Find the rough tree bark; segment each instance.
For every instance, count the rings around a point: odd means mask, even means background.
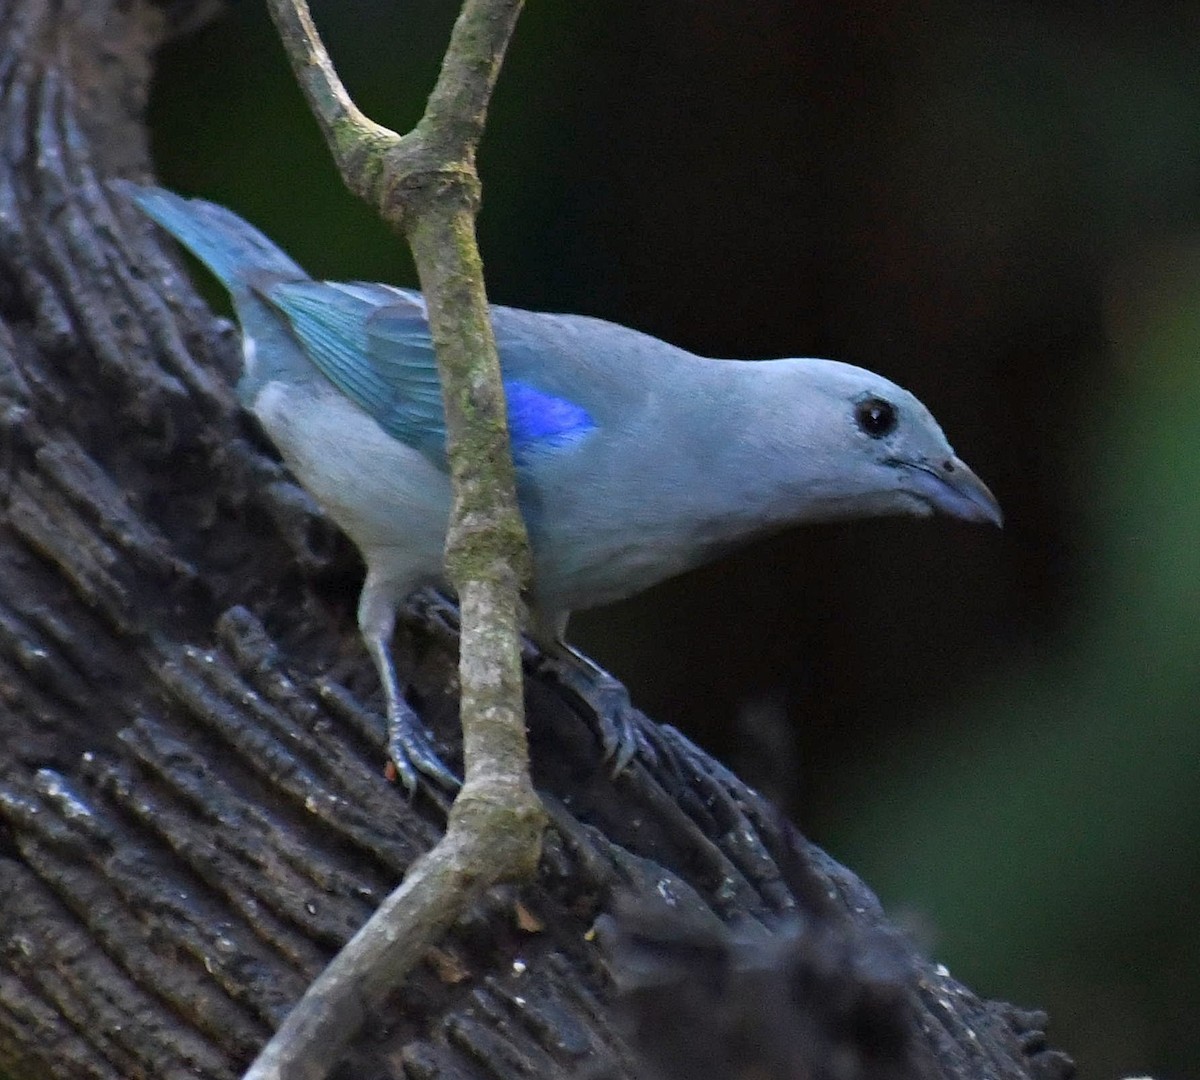
[[[24,1077],[233,1077],[244,1068],[310,980],[442,829],[446,807],[425,797],[410,806],[384,778],[378,687],[352,621],[359,571],[352,553],[286,473],[230,394],[237,349],[229,327],[210,316],[147,222],[103,186],[109,177],[150,175],[143,115],[152,53],[161,36],[200,5],[125,0],[5,0],[0,5],[0,749],[0,1065]],[[533,681],[528,690],[536,784],[557,810],[536,885],[495,891],[463,918],[349,1052],[343,1075],[441,1077],[636,1076],[635,1042],[669,1065],[688,1050],[661,1038],[664,1015],[695,1009],[710,1076],[733,1075],[745,1052],[724,1069],[712,1039],[767,1038],[754,1025],[791,1033],[792,1074],[834,1077],[1065,1077],[1070,1062],[1045,1046],[1041,1015],[982,1001],[913,951],[887,923],[868,889],[776,819],[762,800],[669,729],[650,729],[659,761],[609,781],[580,705]],[[396,650],[423,714],[454,757],[454,609],[433,596],[408,611]],[[624,896],[608,954],[589,931]],[[615,963],[630,986],[623,1020],[608,968]]]

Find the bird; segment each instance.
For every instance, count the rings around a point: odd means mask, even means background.
[[[1000,527],[1003,515],[994,494],[953,451],[933,415],[915,396],[881,375],[844,362],[819,358],[707,359],[636,330],[594,317],[489,306],[503,379],[519,506],[529,533],[534,569],[527,595],[528,633],[548,653],[584,660],[564,642],[569,614],[630,596],[760,536],[795,525],[879,516],[939,514]],[[228,290],[241,329],[243,369],[235,389],[294,475],[356,546],[367,568],[357,610],[358,627],[382,684],[387,710],[389,759],[410,794],[422,778],[450,789],[458,784],[404,698],[389,651],[397,606],[422,587],[444,585],[443,553],[451,502],[441,387],[422,293],[381,283],[316,281],[259,230],[224,206],[157,187],[116,180],[115,187],[194,255]],[[603,708],[598,735],[617,772],[635,756],[639,739],[612,710]],[[592,665],[599,686],[611,676]]]

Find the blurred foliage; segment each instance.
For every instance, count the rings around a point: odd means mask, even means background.
[[[1200,1076],[1200,1040],[1187,1005],[1200,995],[1198,718],[1200,574],[1200,101],[1200,4],[935,0],[926,3],[669,0],[583,5],[543,0],[526,11],[498,89],[480,163],[486,188],[481,237],[493,300],[611,317],[710,355],[828,354],[877,369],[918,392],[1005,505],[1010,523],[1001,536],[944,522],[874,522],[793,532],[573,624],[573,639],[621,676],[650,714],[680,726],[789,805],[802,824],[929,934],[932,950],[978,991],[1050,1009],[1053,1039],[1078,1056],[1085,1076]],[[163,181],[230,205],[267,230],[317,276],[413,282],[408,256],[338,182],[258,2],[237,0],[210,27],[164,51],[151,124]],[[445,0],[325,0],[313,9],[352,92],[373,118],[403,129],[419,115],[455,11]]]
[[[970,703],[958,705],[935,746],[910,746],[867,767],[862,800],[876,804],[872,816],[845,823],[845,845],[871,867],[872,884],[916,911],[936,912],[938,954],[959,958],[957,975],[1000,994],[1021,997],[1037,984],[1043,1001],[1053,1001],[1058,1029],[1069,1023],[1092,1058],[1122,1070],[1172,1066],[1157,1038],[1168,1032],[1176,1076],[1200,1059],[1200,1032],[1178,1010],[1196,984],[1196,898],[1200,877],[1195,838],[1200,806],[1195,767],[1200,759],[1200,637],[1195,630],[1200,601],[1200,513],[1195,466],[1200,410],[1196,365],[1200,347],[1200,255],[1200,248],[1181,255],[1170,278],[1114,285],[1113,343],[1123,365],[1097,398],[1109,406],[1095,420],[1101,430],[1086,603],[1056,638],[981,684]]]

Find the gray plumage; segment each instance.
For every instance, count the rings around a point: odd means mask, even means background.
[[[946,513],[967,520],[1000,524],[999,505],[981,481],[956,457],[931,413],[906,390],[867,370],[820,358],[747,362],[704,359],[642,333],[597,319],[491,307],[505,381],[521,508],[529,529],[534,559],[530,630],[546,646],[560,645],[570,612],[627,597],[760,534],[794,524],[881,515]],[[260,232],[224,208],[157,189],[123,185],[128,195],[205,263],[230,291],[244,334],[245,370],[237,390],[299,479],[359,547],[368,568],[359,606],[359,623],[386,690],[397,769],[411,787],[417,769],[449,783],[402,700],[388,652],[396,606],[409,592],[442,581],[443,548],[450,503],[439,385],[421,294],[374,283],[316,283]],[[632,752],[623,733],[613,748],[620,763]]]

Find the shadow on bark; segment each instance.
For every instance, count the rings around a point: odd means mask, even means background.
[[[310,980],[440,831],[447,807],[423,796],[410,806],[384,778],[380,693],[352,619],[361,567],[235,404],[230,388],[238,360],[235,334],[202,306],[177,258],[145,219],[104,186],[112,176],[150,177],[143,113],[154,46],[203,6],[98,0],[10,0],[0,15],[0,755],[0,1065],[27,1077],[233,1077],[243,1070]],[[536,779],[556,818],[536,885],[494,891],[452,930],[351,1051],[340,1075],[480,1078],[645,1076],[652,1060],[664,1076],[864,1078],[1069,1076],[1070,1061],[1044,1044],[1044,1016],[980,1000],[913,950],[860,881],[788,828],[763,800],[669,728],[648,727],[659,760],[610,782],[579,704],[534,681],[527,690]],[[454,608],[430,595],[407,610],[395,650],[418,707],[452,759],[456,734]]]

